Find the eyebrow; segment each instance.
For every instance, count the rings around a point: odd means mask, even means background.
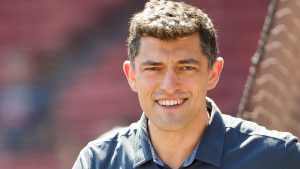
[[[188,59],[180,60],[176,63],[181,64],[191,64],[200,65],[200,62],[199,61],[192,58]],[[150,66],[148,65],[155,66],[159,66],[163,65],[163,63],[150,60],[148,60],[142,63],[143,66],[147,65]]]
[[[151,60],[148,60],[142,63],[143,66],[147,65],[156,66],[164,65],[160,62],[156,62]]]
[[[200,62],[199,61],[192,58],[191,59],[187,59],[181,60],[177,63],[181,64],[193,64],[200,65]]]

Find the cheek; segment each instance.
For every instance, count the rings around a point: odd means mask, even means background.
[[[153,98],[151,92],[151,90],[146,87],[141,87],[143,88],[139,89],[138,93],[138,97],[141,109],[143,109],[141,110],[147,114],[148,112],[152,112],[153,110],[153,103],[154,105]]]
[[[159,82],[158,81],[157,79],[151,78],[139,77],[136,81],[136,86],[139,93],[148,94],[154,91]]]
[[[148,102],[153,98],[153,94],[155,91],[155,84],[152,83],[154,82],[143,80],[139,80],[136,85],[137,87],[137,91],[139,99],[141,104],[145,104],[142,102]]]
[[[185,81],[185,85],[189,90],[194,95],[197,97],[201,97],[206,96],[208,84],[208,79],[206,78],[199,78],[197,79],[193,79],[187,80]]]

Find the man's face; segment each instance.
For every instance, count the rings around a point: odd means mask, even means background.
[[[142,109],[148,118],[150,123],[163,130],[171,131],[184,128],[194,123],[200,123],[203,115],[207,113],[205,97],[206,99],[207,90],[214,88],[218,80],[223,63],[223,60],[218,59],[212,70],[208,70],[208,61],[206,57],[202,52],[199,35],[195,34],[171,41],[164,41],[151,37],[142,37],[139,52],[135,59],[135,68],[132,68],[129,62],[124,62],[124,70],[132,90],[138,93],[139,101]]]

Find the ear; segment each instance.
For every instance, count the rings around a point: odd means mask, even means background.
[[[123,66],[123,70],[127,79],[128,82],[131,88],[134,92],[137,92],[136,86],[136,82],[134,69],[130,62],[131,61],[126,60],[125,62],[124,60]]]
[[[224,64],[224,61],[222,57],[218,57],[211,70],[210,71],[210,75],[208,83],[208,90],[214,89],[216,86],[219,80],[220,75]]]

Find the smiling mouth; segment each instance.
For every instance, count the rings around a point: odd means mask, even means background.
[[[156,101],[159,105],[164,106],[177,106],[182,104],[188,99],[171,99],[167,100],[158,100]]]

